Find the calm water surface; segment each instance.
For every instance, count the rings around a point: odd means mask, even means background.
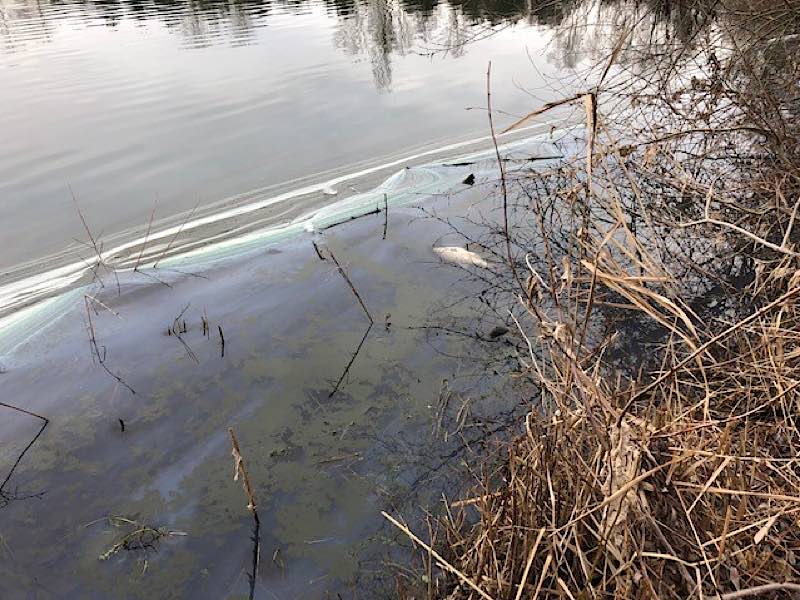
[[[344,172],[358,164],[487,134],[485,80],[487,61],[492,60],[495,105],[510,115],[498,114],[499,125],[564,91],[567,75],[551,26],[563,18],[558,9],[514,2],[420,3],[385,0],[282,2],[46,2],[0,0],[0,270],[68,249],[85,238],[70,187],[96,236],[108,235],[146,223],[155,204],[160,218],[251,191],[328,170]]]

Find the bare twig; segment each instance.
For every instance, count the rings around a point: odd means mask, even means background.
[[[0,495],[3,495],[5,487],[26,454],[41,436],[49,423],[49,419],[43,416],[10,404],[0,402],[0,406],[12,410],[34,417],[42,421],[42,425],[38,431],[18,456],[4,479],[0,485]]]
[[[383,240],[386,240],[387,236],[388,220],[388,195],[384,193],[383,197],[384,203],[384,221],[383,236]]]
[[[87,319],[87,331],[89,339],[91,353],[93,357],[105,372],[134,395],[136,394],[135,390],[120,376],[112,371],[106,363],[107,354],[105,346],[101,347],[98,343],[91,313],[90,304],[94,299],[90,296],[86,295],[84,298],[85,308]]]
[[[316,241],[312,240],[312,244],[316,254],[321,261],[325,261],[326,260],[319,247],[316,242]]]
[[[346,272],[337,259],[332,250],[328,247],[328,253],[336,266],[339,273],[346,282],[356,298],[368,319],[371,325],[375,323],[361,296],[357,290]]]
[[[370,323],[365,331],[363,335],[345,368],[341,374],[334,387],[328,395],[329,398],[333,397],[339,389],[341,384],[348,374],[350,369],[358,355],[368,336],[374,323]]]
[[[258,571],[260,555],[260,520],[258,514],[254,492],[239,445],[234,429],[231,427],[228,429],[232,445],[232,454],[234,461],[234,475],[233,480],[237,482],[240,476],[242,479],[242,485],[248,501],[247,509],[251,512],[254,524],[253,531],[251,539],[253,543],[252,562],[252,571],[248,575],[250,587],[249,600],[253,600],[255,593],[255,588],[258,575]]]
[[[517,273],[516,264],[511,247],[511,241],[509,229],[508,210],[508,193],[505,169],[501,158],[494,126],[491,99],[491,60],[487,67],[487,111],[491,135],[500,174],[503,208],[503,231],[505,240],[506,252],[506,257],[514,279],[521,289],[525,289]]]

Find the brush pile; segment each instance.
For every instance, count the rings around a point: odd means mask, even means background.
[[[800,199],[800,140],[797,37],[800,3],[770,3],[757,13],[740,3],[683,3],[692,19],[691,41],[650,42],[651,54],[616,75],[605,65],[599,86],[575,103],[587,112],[586,157],[530,182],[523,201],[511,202],[513,262],[505,276],[517,290],[503,308],[518,342],[519,377],[539,393],[517,435],[474,468],[477,484],[467,497],[446,503],[432,528],[430,546],[396,521],[422,551],[424,583],[405,580],[398,585],[402,597],[514,599],[557,598],[800,598],[800,259],[796,221]],[[629,50],[615,42],[607,55],[618,64]],[[653,14],[638,20],[654,36]],[[624,33],[640,45],[636,29]]]

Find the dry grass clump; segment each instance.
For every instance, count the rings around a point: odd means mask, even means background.
[[[663,349],[664,363],[656,380],[643,388],[607,378],[599,357],[579,356],[568,324],[561,327],[562,334],[537,343],[550,345],[547,366],[531,351],[529,364],[539,375],[549,410],[528,414],[524,435],[507,447],[507,456],[476,491],[475,497],[461,502],[442,522],[455,566],[492,598],[573,597],[739,597],[759,586],[800,590],[797,561],[800,539],[797,520],[800,509],[800,473],[798,469],[797,388],[800,383],[797,317],[800,288],[795,284],[778,299],[733,325],[687,354],[677,335]],[[636,277],[617,281],[634,300],[645,303]],[[472,591],[460,584],[452,592],[452,598],[470,597]]]
[[[744,14],[743,3],[715,3],[730,12],[693,38],[701,40],[698,50],[684,41],[674,53],[664,46],[618,78],[576,100],[587,103],[588,158],[532,182],[526,201],[516,205],[510,255],[524,278],[505,273],[506,281],[523,279],[513,301],[503,307],[517,331],[521,380],[539,389],[541,402],[532,406],[517,437],[473,469],[481,473],[470,495],[446,505],[431,530],[432,546],[391,518],[422,550],[426,573],[423,586],[405,580],[399,594],[404,597],[513,599],[532,598],[800,598],[800,268],[796,222],[800,205],[800,112],[796,97],[800,61],[793,52],[800,15],[800,2],[782,2],[780,9]],[[554,190],[542,182],[557,180]]]
[[[631,230],[615,194],[595,192],[595,200],[605,196],[607,213],[618,219],[604,226],[600,218],[578,236],[579,242],[560,259],[549,254],[542,275],[527,256],[527,293],[518,295],[519,306],[510,311],[526,352],[520,356],[523,377],[530,377],[540,386],[542,403],[527,415],[523,435],[504,447],[498,459],[483,466],[483,476],[472,497],[449,504],[437,528],[441,555],[428,548],[427,561],[444,567],[447,578],[428,581],[429,597],[474,598],[722,597],[733,598],[779,590],[800,590],[797,556],[800,551],[800,473],[798,411],[800,376],[800,269],[790,261],[755,282],[762,301],[737,319],[735,310],[704,323],[681,297],[681,286]],[[651,374],[630,380],[612,369],[606,356],[619,334],[598,337],[591,328],[595,310],[613,309],[653,320],[662,332],[649,357],[658,357]]]
[[[449,504],[437,527],[441,555],[428,548],[427,561],[445,568],[446,578],[430,581],[429,597],[468,598],[629,598],[743,597],[789,590],[800,594],[800,527],[800,472],[798,414],[800,374],[800,269],[778,279],[770,290],[772,298],[738,319],[703,324],[679,298],[677,282],[670,280],[620,219],[601,236],[586,235],[583,248],[557,269],[542,303],[519,294],[520,309],[511,311],[528,353],[520,358],[525,374],[539,383],[543,404],[527,414],[523,435],[504,447],[497,461],[487,463],[472,497]],[[667,333],[653,353],[661,362],[650,376],[631,381],[613,373],[604,357],[616,335],[588,344],[584,333],[594,308],[609,304],[656,321]],[[531,288],[546,280],[532,267],[528,281]]]

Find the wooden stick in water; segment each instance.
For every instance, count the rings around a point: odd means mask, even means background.
[[[345,280],[348,285],[355,296],[371,324],[374,324],[374,321],[361,296],[350,279],[346,272],[341,265],[330,248],[327,249],[340,274]]]
[[[383,240],[386,240],[387,236],[388,222],[388,199],[387,194],[384,194],[384,223],[383,236]]]
[[[247,509],[252,513],[254,523],[252,539],[253,544],[252,565],[252,572],[248,575],[250,587],[249,600],[253,600],[255,595],[255,588],[258,572],[260,549],[260,520],[257,512],[256,501],[252,485],[242,456],[237,438],[231,426],[228,430],[230,435],[232,444],[232,454],[234,461],[234,481],[237,481],[241,475],[243,488],[248,501]]]

